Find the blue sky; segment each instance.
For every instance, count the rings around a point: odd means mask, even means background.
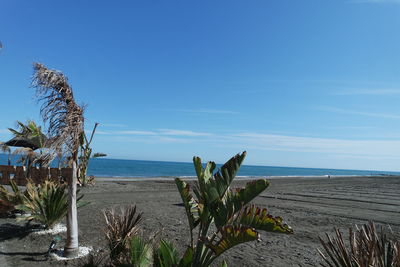
[[[0,39],[4,46],[0,54],[0,85],[2,109],[0,116],[0,141],[10,138],[7,128],[15,126],[15,120],[40,120],[39,111],[30,82],[32,63],[38,61],[63,72],[68,76],[78,102],[86,104],[86,126],[89,130],[95,121],[101,123],[94,141],[94,149],[115,158],[173,161],[191,161],[192,155],[198,155],[207,160],[222,162],[240,151],[248,150],[246,164],[284,166],[315,167],[384,170],[400,170],[400,1],[369,0],[332,0],[194,1],[173,0],[167,1],[59,1],[1,0],[0,17]]]

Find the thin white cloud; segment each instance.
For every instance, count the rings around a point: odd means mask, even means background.
[[[317,109],[321,110],[336,113],[348,114],[353,115],[357,115],[371,117],[379,118],[394,119],[400,119],[400,115],[398,114],[380,113],[370,112],[366,112],[351,110],[342,109],[338,108],[330,107],[320,107]]]
[[[97,131],[97,134],[104,135],[129,135],[150,136],[179,136],[192,137],[205,136],[209,136],[213,135],[211,133],[201,132],[197,132],[189,130],[166,129],[159,129],[156,131],[148,131],[136,130],[114,131]]]
[[[254,149],[263,150],[288,151],[297,152],[306,152],[332,154],[337,154],[358,156],[369,156],[380,157],[380,156],[400,158],[400,141],[396,140],[354,140],[338,139],[324,138],[302,137],[277,135],[254,133],[243,133],[231,135],[231,140],[240,145]]]
[[[146,135],[144,136],[151,135],[156,135],[156,133],[151,131],[142,131],[132,130],[129,130],[125,131],[97,131],[96,134],[103,135]],[[89,132],[91,131],[86,131]]]
[[[163,144],[178,143],[176,144],[183,143],[188,143],[193,142],[193,140],[184,138],[177,138],[164,136],[152,135],[147,136],[133,135],[116,135],[118,136],[113,136],[113,142],[121,142],[125,144],[130,143],[152,144]]]
[[[328,127],[325,129],[336,130],[367,130],[374,129],[377,127],[369,126],[331,126],[333,127]]]
[[[98,125],[105,127],[111,127],[109,128],[114,127],[126,127],[128,126],[124,124],[120,124],[106,123],[101,123]]]
[[[164,135],[179,136],[209,136],[213,135],[211,133],[201,132],[196,132],[188,130],[184,130],[168,129],[159,129],[160,133],[160,134]]]
[[[150,131],[143,131],[131,130],[127,130],[125,131],[115,131],[114,134],[129,135],[156,135],[157,133]]]
[[[217,114],[239,114],[239,112],[235,111],[226,110],[210,109],[204,109],[200,108],[202,109],[180,109],[176,110],[176,111],[192,113],[200,113]]]
[[[400,4],[400,0],[353,0],[349,2],[356,3],[375,3],[379,4],[388,3]]]
[[[373,96],[382,95],[386,95],[391,96],[396,95],[400,95],[400,89],[350,89],[346,90],[343,90],[332,93],[335,95],[369,95]]]
[[[179,144],[194,144],[210,147],[210,148],[221,147],[259,151],[281,151],[299,153],[317,153],[322,155],[340,157],[344,156],[360,158],[398,158],[400,161],[400,140],[378,139],[358,140],[331,138],[303,137],[297,136],[251,132],[233,133],[223,133],[219,134],[203,133],[186,130],[160,129],[156,131],[123,131],[131,134],[120,134],[112,133],[113,141],[127,143],[164,144],[174,143]]]

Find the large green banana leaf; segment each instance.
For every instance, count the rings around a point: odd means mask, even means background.
[[[193,161],[198,179],[199,186],[201,192],[205,192],[206,183],[207,184],[208,184],[212,178],[214,169],[215,169],[216,165],[214,162],[209,162],[207,163],[205,168],[203,168],[201,160],[201,158],[195,156],[194,158],[193,156]]]
[[[217,257],[227,250],[239,244],[251,241],[258,240],[259,236],[258,232],[256,232],[253,228],[245,226],[233,225],[229,225],[222,228],[220,232],[221,236],[219,240],[215,243],[210,243],[206,244],[214,253]]]
[[[216,227],[219,229],[224,225],[230,222],[235,214],[267,188],[269,186],[269,182],[264,179],[248,182],[244,188],[237,189],[228,191],[225,199],[221,199],[218,203],[211,208],[212,215],[214,216],[215,220]]]
[[[225,194],[232,182],[240,168],[241,165],[246,155],[246,154],[245,150],[242,154],[238,154],[236,155],[226,162],[214,176],[215,181],[216,185],[220,198],[222,198]]]
[[[288,233],[289,234],[293,233],[291,227],[284,223],[281,217],[274,217],[268,213],[267,209],[262,209],[253,205],[245,207],[236,221],[237,224],[244,225],[254,228],[258,230],[262,230],[272,232]]]
[[[190,193],[190,185],[187,183],[176,177],[175,181],[182,199],[186,212],[188,219],[190,230],[193,230],[198,224],[200,222],[199,217],[199,210],[197,201],[196,201]]]

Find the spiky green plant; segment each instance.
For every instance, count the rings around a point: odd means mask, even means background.
[[[181,260],[180,260],[178,252],[172,243],[169,242],[161,239],[160,244],[158,250],[156,251],[155,260],[155,266],[160,267],[178,266],[179,265]]]
[[[68,195],[66,191],[66,185],[47,180],[43,183],[37,186],[33,182],[32,180],[28,180],[26,187],[26,192],[23,198],[23,202],[15,207],[31,215],[19,218],[19,220],[33,220],[38,222],[46,228],[50,228],[63,219],[67,213],[68,207]],[[82,199],[83,195],[78,196],[78,205],[80,207],[88,203],[79,202]]]
[[[5,186],[1,185],[0,186],[0,199],[7,203],[8,203],[14,207],[23,203],[25,193],[20,190],[15,181],[11,180],[10,179],[9,183],[11,190],[10,192]]]
[[[373,222],[369,222],[360,228],[356,227],[356,232],[349,228],[349,245],[346,245],[342,232],[335,228],[335,235],[337,236],[332,237],[326,234],[326,241],[319,237],[321,243],[326,253],[325,255],[319,248],[318,251],[322,258],[321,266],[330,267],[400,267],[400,240],[390,240],[387,235],[382,229],[379,235]]]
[[[114,208],[103,212],[105,219],[106,224],[105,233],[110,251],[110,257],[111,261],[117,264],[126,261],[126,257],[129,250],[129,240],[139,232],[139,224],[142,218],[142,213],[138,213],[135,205],[130,205],[126,206],[122,206],[118,209]]]
[[[130,266],[135,267],[148,267],[153,265],[153,250],[152,246],[150,242],[146,242],[143,238],[138,235],[136,235],[131,238],[129,248],[130,255],[129,262]]]
[[[293,233],[293,231],[288,225],[284,223],[281,217],[274,217],[268,213],[266,209],[262,209],[253,205],[248,204],[269,186],[268,180],[262,179],[248,182],[244,188],[234,189],[230,187],[246,155],[246,151],[233,157],[220,168],[220,170],[214,173],[216,166],[215,162],[208,162],[204,168],[199,157],[194,157],[193,160],[198,180],[193,189],[194,197],[190,191],[190,185],[177,177],[175,180],[185,208],[188,221],[191,241],[182,259],[182,266],[195,266],[197,267],[208,266],[224,252],[237,245],[245,242],[254,241],[259,239],[259,234],[257,230],[282,233]],[[214,223],[214,230],[211,230]],[[227,264],[223,262],[222,265]]]
[[[18,205],[17,208],[18,208],[30,214],[31,215],[24,217],[19,218],[25,220],[33,220],[43,224],[46,228],[50,228],[61,220],[66,214],[67,209],[68,205],[67,200],[67,195],[65,191],[66,186],[54,183],[55,182],[46,181],[42,184],[36,187],[33,182],[29,181],[26,186],[27,193],[22,204]]]

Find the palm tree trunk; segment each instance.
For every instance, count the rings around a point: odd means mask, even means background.
[[[68,188],[69,193],[68,196],[68,200],[69,206],[68,204],[67,221],[67,239],[66,244],[64,250],[64,256],[67,257],[72,258],[77,256],[79,251],[78,234],[77,206],[76,203],[77,179],[77,166],[78,154],[75,152],[73,156],[72,169],[72,176],[69,181]]]

